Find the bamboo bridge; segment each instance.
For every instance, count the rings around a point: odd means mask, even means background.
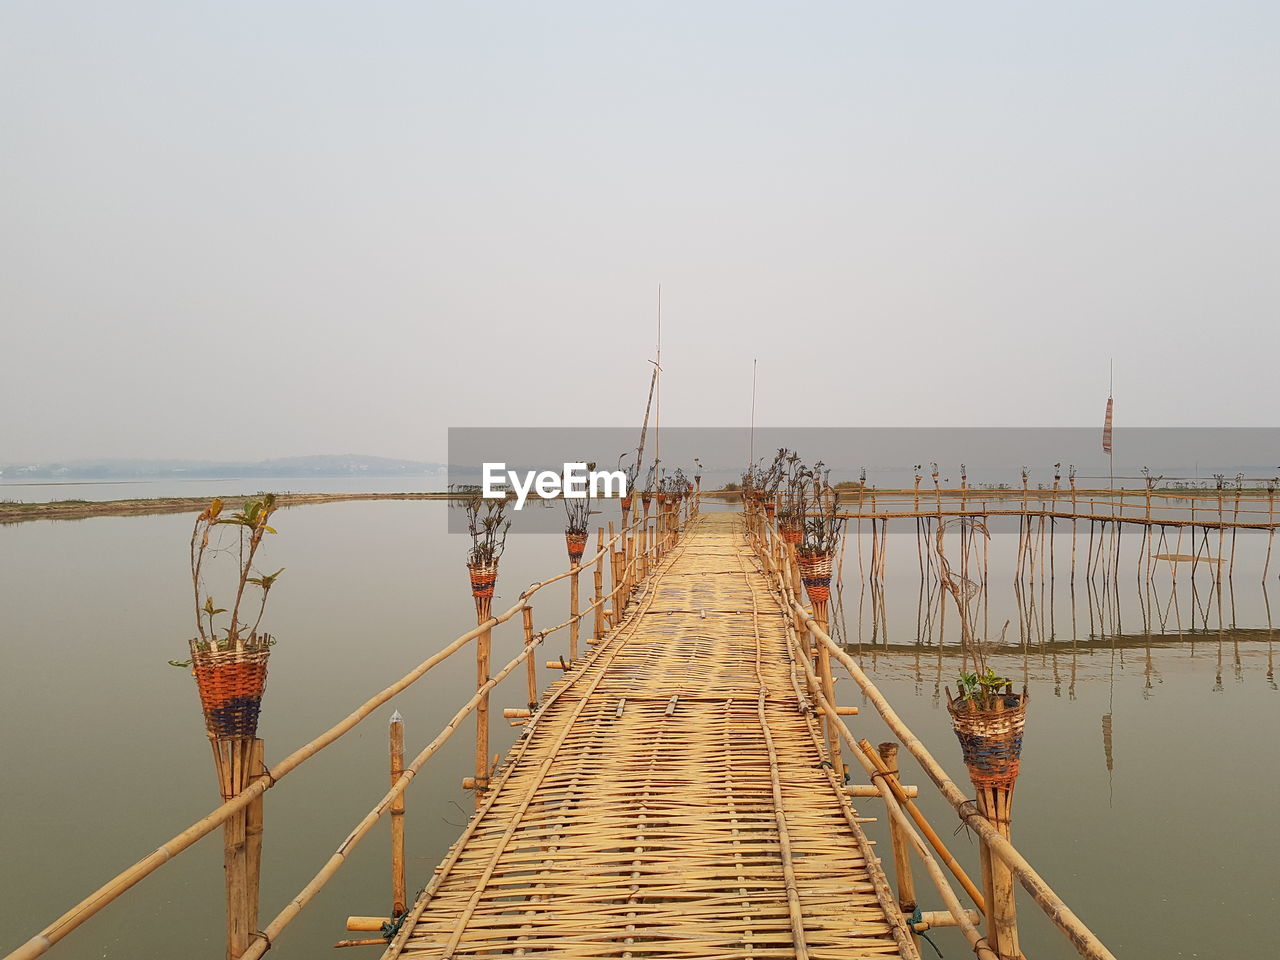
[[[825,604],[804,605],[794,551],[763,511],[703,513],[696,497],[599,532],[594,554],[525,591],[511,609],[494,616],[478,606],[478,623],[327,731],[267,769],[260,739],[244,744],[220,806],[90,895],[5,959],[36,958],[139,881],[221,825],[224,829],[229,959],[254,960],[267,952],[384,815],[392,825],[392,908],[381,917],[347,917],[347,929],[379,933],[338,946],[379,946],[384,960],[543,955],[571,958],[919,958],[918,935],[934,926],[955,926],[981,960],[1019,960],[1013,887],[1020,886],[1083,957],[1112,960],[1112,955],[1009,842],[1008,813],[991,818],[938,764],[826,627]],[[263,794],[454,653],[475,644],[478,688],[437,736],[405,763],[393,717],[391,787],[297,895],[264,927],[258,921]],[[417,898],[405,898],[404,792],[442,745],[473,715],[476,725],[475,813]],[[859,711],[835,703],[833,669],[844,669],[981,846],[982,860],[972,880],[913,802],[920,788],[898,782],[896,742],[874,747],[851,733],[844,719]],[[526,676],[529,708],[503,711],[525,729],[502,763],[493,764],[488,750],[490,694],[512,674]],[[532,603],[538,593],[566,580],[571,589],[569,620],[536,630]],[[526,640],[516,657],[496,670],[489,664],[491,632],[518,617]],[[864,829],[866,804],[887,817],[894,887]],[[567,637],[568,654],[545,662],[563,676],[540,692],[536,656],[550,636]],[[579,578],[591,577],[591,600],[580,604]]]
[[[909,931],[856,815],[819,742],[822,734],[802,691],[787,639],[788,618],[734,514],[702,515],[641,585],[631,609],[588,657],[552,688],[470,824],[410,913],[384,957],[434,958],[551,952],[560,957],[867,956],[915,956]]]

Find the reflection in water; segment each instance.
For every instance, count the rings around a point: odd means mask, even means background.
[[[1224,692],[1226,674],[1242,682],[1253,653],[1265,648],[1267,687],[1275,690],[1273,632],[1266,578],[1255,588],[1236,590],[1235,577],[1248,578],[1252,558],[1244,542],[1198,529],[1178,528],[1176,536],[1162,526],[1122,535],[1111,522],[1061,521],[1047,517],[1022,518],[1017,536],[990,537],[963,525],[943,533],[954,544],[962,577],[975,585],[970,602],[995,655],[1016,655],[1024,683],[1042,676],[1052,683],[1053,695],[1075,701],[1082,657],[1107,647],[1121,670],[1130,651],[1141,650],[1144,699],[1153,697],[1161,684],[1160,651],[1175,650],[1194,659],[1206,638],[1213,644],[1213,692]],[[916,555],[890,557],[888,519],[869,520],[851,532],[858,573],[858,601],[846,620],[841,588],[838,627],[850,648],[875,667],[883,655],[909,654],[912,678],[920,694],[927,686],[936,703],[952,669],[946,661],[960,657],[959,624],[949,622],[930,541],[937,536],[936,517],[913,518]],[[914,637],[892,632],[907,596],[915,596]],[[1272,538],[1244,538],[1258,545],[1258,566],[1267,569]],[[1115,718],[1108,713],[1108,764],[1111,725]],[[905,596],[900,586],[917,581]],[[1185,535],[1191,553],[1183,553]]]

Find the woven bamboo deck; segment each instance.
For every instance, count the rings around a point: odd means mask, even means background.
[[[782,612],[744,538],[739,514],[701,516],[643,586],[621,623],[548,692],[537,715],[500,768],[484,803],[439,868],[383,957],[429,959],[547,954],[566,958],[853,958],[918,956],[857,817],[824,759],[820,730],[806,710],[787,649]]]

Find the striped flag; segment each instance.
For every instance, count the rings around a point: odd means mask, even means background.
[[[1102,450],[1109,455],[1112,453],[1113,409],[1113,399],[1109,397],[1107,403],[1105,420],[1102,441]]]

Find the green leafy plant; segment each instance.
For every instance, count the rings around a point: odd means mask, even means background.
[[[1001,691],[1011,682],[1008,678],[998,675],[989,666],[981,673],[961,671],[958,680],[958,687],[961,698],[975,702],[984,708],[989,707],[1001,695]]]
[[[196,518],[190,543],[190,563],[199,649],[229,650],[274,641],[258,634],[270,592],[283,572],[283,568],[267,575],[256,569],[254,565],[264,538],[277,532],[268,522],[278,506],[274,494],[265,494],[258,498],[245,501],[241,510],[228,516],[223,514],[223,500],[216,498]],[[225,548],[211,545],[211,535],[215,527],[237,527],[237,555],[235,593],[231,608],[219,607],[205,587],[206,557]],[[259,591],[257,608],[250,625],[248,616],[241,616],[250,585]],[[226,613],[231,614],[227,626],[219,626],[217,618]],[[171,662],[178,666],[189,666],[190,662]]]

